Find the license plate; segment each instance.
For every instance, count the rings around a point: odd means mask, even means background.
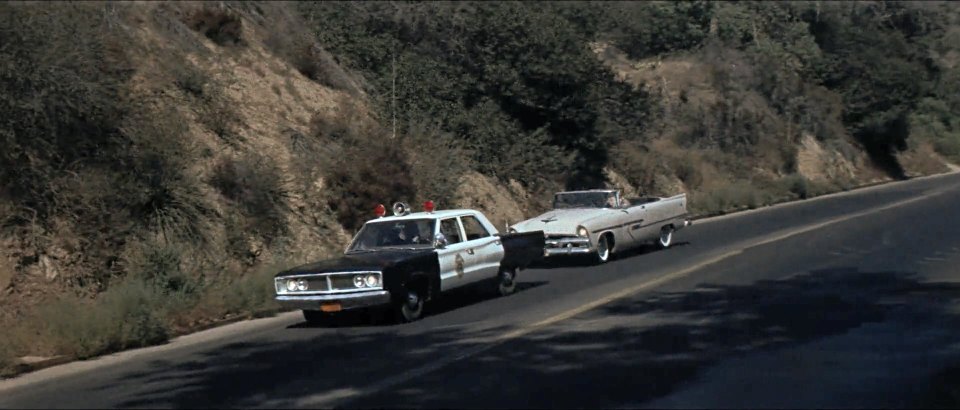
[[[320,305],[320,310],[324,312],[338,312],[342,310],[342,307],[340,303],[324,303]]]

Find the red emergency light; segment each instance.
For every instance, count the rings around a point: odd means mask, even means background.
[[[434,202],[429,200],[423,204],[423,206],[425,211],[429,213],[429,212],[433,212],[435,208]]]
[[[386,209],[384,205],[382,204],[378,204],[375,208],[375,214],[379,217],[383,217],[386,213]]]

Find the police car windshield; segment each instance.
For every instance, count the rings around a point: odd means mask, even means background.
[[[616,206],[613,192],[579,192],[577,193],[559,193],[555,195],[553,206],[554,209],[589,208],[597,208],[612,207]]]
[[[432,246],[432,240],[435,224],[435,219],[411,219],[379,222],[368,222],[361,229],[346,252],[374,250],[388,248],[415,248]]]

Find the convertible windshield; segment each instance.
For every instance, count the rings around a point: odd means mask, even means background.
[[[555,195],[553,206],[554,209],[585,208],[593,208],[616,207],[616,198],[614,192],[578,192],[576,193],[559,193]]]
[[[431,219],[414,219],[410,220],[404,220],[381,222],[368,222],[360,230],[347,252],[367,250],[390,247],[423,247],[432,245],[432,233],[434,232],[435,220]]]

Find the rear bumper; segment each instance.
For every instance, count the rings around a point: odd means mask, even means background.
[[[339,310],[345,310],[377,306],[389,304],[391,300],[389,291],[375,291],[373,292],[362,292],[343,294],[317,295],[289,296],[290,295],[277,296],[276,301],[282,306],[288,308],[306,310],[321,310],[322,305],[333,304],[339,304]]]

